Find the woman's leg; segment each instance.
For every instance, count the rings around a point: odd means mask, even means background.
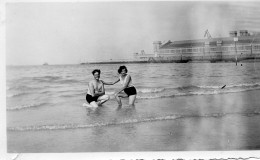
[[[136,95],[130,95],[129,98],[129,105],[132,106],[133,106],[136,98]]]
[[[128,95],[124,93],[120,93],[115,96],[116,100],[117,101],[119,106],[121,106],[122,105],[121,98],[125,98],[129,96]]]

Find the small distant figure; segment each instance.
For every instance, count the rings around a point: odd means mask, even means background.
[[[243,66],[242,63],[241,66]]]
[[[89,103],[84,103],[83,106],[88,107],[97,107],[101,105],[107,101],[108,99],[109,101],[109,96],[107,95],[105,95],[105,90],[104,85],[102,80],[100,80],[100,76],[101,72],[99,69],[96,69],[92,71],[92,72],[94,79],[95,80],[90,81],[88,87],[88,91],[86,97],[86,101]]]
[[[126,73],[129,71],[127,70],[126,66],[120,66],[118,70],[119,76],[119,78],[114,82],[112,83],[102,82],[106,85],[112,85],[119,82],[119,80],[122,85],[122,87],[116,91],[115,92],[114,94],[119,106],[122,106],[121,98],[125,98],[129,97],[129,104],[130,106],[134,106],[134,103],[136,99],[137,93],[136,89],[133,85],[132,83],[132,79],[130,75]]]
[[[227,86],[225,85],[220,88],[223,89]]]

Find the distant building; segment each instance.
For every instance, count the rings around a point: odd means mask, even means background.
[[[200,61],[208,61],[212,62],[221,61],[232,61],[239,60],[256,59],[260,59],[260,35],[254,34],[250,35],[247,30],[239,30],[239,36],[237,31],[233,31],[229,32],[229,37],[212,38],[192,40],[175,41],[173,42],[169,41],[163,45],[160,40],[153,43],[154,49],[154,54],[137,53],[133,54],[136,61],[161,62],[177,62]]]

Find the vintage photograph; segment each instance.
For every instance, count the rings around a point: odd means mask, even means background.
[[[72,153],[135,152],[220,151],[256,151],[260,149],[260,12],[260,2],[254,1],[116,1],[93,2],[40,2],[6,3],[5,7],[6,73],[6,141],[8,153]]]

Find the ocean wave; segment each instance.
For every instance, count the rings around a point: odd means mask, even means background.
[[[193,85],[188,85],[190,86],[185,86],[174,88],[171,89],[182,90],[192,90],[197,89],[200,87]]]
[[[260,87],[260,83],[245,83],[241,84],[233,84],[229,86],[226,87],[228,88],[231,87],[229,88],[238,87]]]
[[[221,89],[222,87],[227,88],[243,88],[247,87],[249,88],[256,87],[260,87],[260,82],[256,82],[258,83],[248,83],[236,84],[232,84],[214,85],[193,85],[183,86],[171,88],[145,88],[137,89],[139,93],[158,93],[163,92],[167,90],[180,90],[187,91],[191,90],[208,89],[216,90],[217,89]]]
[[[77,80],[75,77],[75,79],[71,78],[68,78],[60,76],[39,76],[37,77],[27,77],[22,79],[18,81],[17,82],[21,82],[26,80],[27,81],[22,84],[34,83],[32,82],[37,83],[42,82],[45,83],[43,82],[47,83],[46,82],[51,84],[52,83],[66,84],[75,83],[81,83],[81,80]],[[15,80],[14,82],[11,83],[15,84],[16,82]],[[15,87],[12,87],[16,89],[17,89],[16,85]],[[17,86],[20,87],[24,87],[22,86]],[[11,87],[8,89],[12,89]]]
[[[51,130],[57,130],[76,129],[82,129],[98,127],[114,126],[130,124],[134,124],[151,122],[162,121],[174,120],[182,118],[221,118],[225,116],[231,115],[250,116],[256,116],[260,115],[260,112],[252,112],[248,113],[213,113],[201,115],[170,115],[154,117],[143,118],[135,119],[130,119],[122,120],[118,122],[102,122],[90,124],[76,124],[78,123],[63,124],[37,125],[29,126],[9,127],[6,129],[9,131],[32,131]]]
[[[222,89],[216,90],[212,90],[204,91],[206,90],[196,91],[192,91],[184,93],[167,93],[157,94],[141,95],[137,95],[137,98],[140,99],[151,99],[164,98],[177,97],[184,96],[188,96],[205,95],[211,95],[222,94],[235,93],[248,91],[255,90],[259,90],[260,88],[260,87],[258,88],[245,88],[229,90],[220,90]]]
[[[138,91],[137,98],[140,99],[151,99],[162,98],[175,97],[184,96],[205,95],[210,95],[221,94],[234,93],[247,91],[254,90],[259,90],[260,88],[260,83],[247,83],[243,84],[233,84],[217,86],[218,85],[206,86],[208,85],[203,86],[199,86],[193,85],[179,87],[167,88],[141,88],[137,88],[137,93]],[[112,91],[106,91],[106,94],[110,94],[111,95],[115,93]]]
[[[75,83],[82,82],[74,79],[62,79],[64,80],[59,80],[58,82],[63,84],[70,83]]]
[[[19,105],[12,107],[7,107],[7,109],[5,110],[9,111],[13,111],[26,109],[31,108],[39,107],[46,104],[47,103],[40,103],[36,104],[33,104]]]
[[[55,81],[60,79],[63,77],[57,76],[44,76],[40,77],[33,77],[32,80],[34,80],[42,82],[46,82]]]
[[[224,85],[226,89],[227,88],[231,88],[244,87],[260,87],[260,82],[256,82],[258,83],[249,83],[235,84],[229,84],[218,86],[206,86],[208,85],[204,86],[198,86],[199,88],[206,89],[219,89],[223,87]]]
[[[23,85],[19,86],[8,86],[7,85],[6,90],[10,91],[11,90],[25,91],[32,90],[42,89],[44,87],[36,86],[28,86]]]
[[[14,127],[9,127],[8,130],[11,131],[29,131],[48,130],[57,130],[74,129],[91,128],[95,127],[112,126],[128,124],[133,124],[138,123],[149,122],[158,121],[169,120],[173,120],[179,118],[181,118],[181,116],[171,115],[167,116],[157,117],[138,119],[131,119],[123,120],[119,122],[109,122],[89,124],[62,124],[56,125],[58,124],[50,125],[46,125],[32,126]]]
[[[154,93],[161,92],[165,90],[165,88],[143,88],[136,90],[141,93]]]
[[[157,93],[162,92],[166,90],[165,88],[136,88],[138,94],[139,93]],[[106,91],[106,94],[110,94],[110,95],[114,94],[117,89],[114,89],[114,91],[109,90],[111,91]]]
[[[219,89],[223,87],[225,85],[221,86],[209,86],[205,85],[205,87],[203,84],[202,86],[198,86],[198,88],[207,89]]]
[[[20,96],[28,94],[27,92],[21,92],[19,93],[7,94],[6,97],[9,98]]]
[[[199,86],[193,85],[183,86],[179,87],[169,88],[143,88],[139,89],[137,88],[138,93],[163,93],[165,91],[194,91],[198,90],[198,92],[204,92],[210,90],[212,91],[212,89],[214,93],[211,94],[215,94],[215,93],[217,89],[228,88],[230,89],[235,88],[252,89],[250,88],[260,87],[260,83],[246,83],[244,84],[238,84],[220,85],[216,86],[218,85],[210,86],[212,85],[201,85],[203,86],[197,85]],[[193,93],[196,94],[201,94],[199,93]],[[179,94],[182,95],[184,94]]]

